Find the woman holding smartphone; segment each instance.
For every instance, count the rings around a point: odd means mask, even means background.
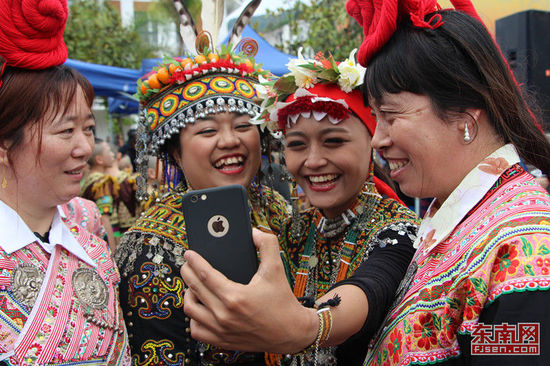
[[[369,344],[365,365],[548,365],[550,340],[544,325],[550,323],[548,308],[550,296],[550,226],[550,197],[520,165],[520,159],[546,173],[550,170],[550,145],[524,99],[521,90],[493,38],[468,0],[451,0],[456,9],[439,10],[435,1],[348,1],[346,10],[364,26],[366,36],[358,54],[359,62],[367,67],[364,92],[378,120],[372,144],[390,164],[391,174],[405,194],[420,197],[434,197],[421,225],[415,245],[417,250],[386,319]],[[192,322],[193,336],[214,343],[235,346],[250,339],[250,348],[293,352],[325,338],[326,328],[330,336],[325,344],[337,343],[348,320],[359,323],[373,308],[366,288],[348,297],[343,287],[334,289],[343,297],[340,306],[359,305],[344,313],[334,313],[333,328],[314,322],[314,315],[293,303],[291,297],[274,286],[278,267],[276,245],[258,234],[262,261],[258,273],[249,286],[235,286],[214,273],[195,253],[187,253],[183,274],[190,288],[186,310],[198,323]],[[262,292],[271,292],[275,308],[253,305]],[[516,348],[515,342],[539,345],[526,352]],[[516,332],[520,337],[503,339],[499,334]],[[498,346],[499,354],[488,354],[488,348]],[[530,336],[522,338],[526,326],[530,327]],[[239,308],[255,315],[247,319]],[[351,280],[360,281],[358,270]]]
[[[188,191],[237,184],[247,188],[253,226],[278,235],[282,223],[288,214],[286,201],[271,188],[261,185],[257,176],[261,162],[261,143],[259,127],[249,121],[260,111],[255,102],[258,96],[253,85],[260,75],[268,75],[250,57],[225,49],[198,54],[195,58],[170,59],[142,79],[138,93],[142,107],[142,116],[138,133],[138,161],[143,178],[146,174],[149,162],[146,147],[150,147],[150,153],[159,157],[163,165],[164,183],[171,189],[158,198],[156,203],[142,215],[123,237],[115,254],[122,276],[122,296],[134,362],[140,364],[153,358],[156,365],[191,364],[219,364],[234,363],[263,364],[263,355],[216,349],[194,341],[190,334],[189,318],[183,312],[184,284],[178,272],[184,261],[183,254],[188,248],[186,228],[182,210],[182,195]],[[145,181],[141,179],[141,188],[145,188]]]
[[[370,144],[375,127],[375,120],[369,108],[364,106],[360,89],[365,68],[356,64],[352,53],[349,59],[338,64],[331,58],[318,57],[314,60],[296,59],[289,64],[290,73],[275,82],[264,84],[266,95],[273,96],[265,98],[263,118],[267,120],[270,128],[282,131],[286,138],[285,158],[287,166],[313,207],[285,223],[279,239],[286,275],[295,295],[307,305],[322,304],[327,299],[319,301],[336,283],[348,278],[362,265],[359,270],[370,281],[369,306],[372,310],[363,322],[357,321],[357,332],[363,324],[372,334],[382,321],[414,252],[412,244],[416,236],[418,217],[399,202],[394,192],[375,175],[375,165]],[[312,348],[305,353],[291,357],[270,354],[265,356],[268,364],[287,364],[295,360],[307,365],[317,363],[325,365],[352,365],[360,363],[364,359],[366,346],[363,339],[352,339],[338,347]],[[331,309],[332,315],[345,310],[346,303]],[[192,310],[185,310],[194,316],[195,301]],[[333,299],[328,303],[336,305],[337,301]]]

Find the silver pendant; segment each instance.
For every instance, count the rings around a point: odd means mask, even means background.
[[[12,273],[10,287],[13,297],[20,303],[30,308],[34,306],[42,284],[45,274],[38,268],[29,264],[23,264],[17,266]]]
[[[79,268],[72,274],[72,286],[75,294],[84,307],[88,307],[99,310],[107,309],[109,295],[107,286],[97,272],[87,268]]]
[[[317,266],[318,262],[319,261],[317,256],[313,254],[313,255],[310,256],[308,260],[308,264],[309,268],[315,268]]]

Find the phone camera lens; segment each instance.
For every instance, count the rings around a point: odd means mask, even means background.
[[[192,195],[190,200],[192,203],[196,203],[198,200],[198,196],[196,195]]]

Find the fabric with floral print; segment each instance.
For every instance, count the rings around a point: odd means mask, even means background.
[[[421,225],[417,251],[413,260],[417,268],[404,297],[390,312],[377,338],[372,340],[364,365],[399,365],[452,363],[458,358],[469,356],[470,349],[460,348],[459,339],[470,336],[474,328],[486,314],[487,308],[499,312],[490,306],[498,301],[501,306],[511,299],[512,295],[526,293],[533,296],[548,294],[550,289],[550,197],[518,163],[519,158],[513,146],[507,145],[496,151],[470,172],[444,203],[433,202]],[[519,308],[529,317],[529,305]]]

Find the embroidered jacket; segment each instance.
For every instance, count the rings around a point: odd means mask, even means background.
[[[70,221],[77,224],[91,233],[106,241],[107,237],[105,229],[101,221],[101,215],[95,203],[89,200],[76,196],[68,202],[60,206],[62,209],[60,212],[64,218],[66,218]]]
[[[263,355],[216,349],[210,346],[199,344],[190,337],[189,320],[183,312],[184,283],[180,275],[180,268],[184,261],[183,254],[188,248],[184,220],[182,212],[182,199],[183,191],[167,193],[139,219],[136,224],[126,232],[116,250],[115,258],[122,275],[121,295],[125,318],[127,323],[132,351],[133,365],[171,365],[228,364],[252,361],[258,358],[263,359]],[[259,189],[249,188],[249,194],[253,226],[279,233],[282,222],[288,214],[286,201],[276,192],[262,185],[261,192],[268,204],[267,208],[261,204],[258,198]]]
[[[463,364],[482,362],[489,364],[548,364],[549,351],[548,326],[550,319],[548,309],[550,278],[550,197],[520,166],[517,153],[513,145],[507,145],[494,152],[469,173],[443,204],[433,201],[419,230],[419,238],[415,244],[418,248],[402,286],[402,291],[378,336],[371,345],[364,365]],[[504,322],[513,327],[521,323],[539,323],[541,327],[540,340],[547,343],[540,345],[541,356],[495,356],[491,359],[477,354],[474,339],[481,324],[497,330]],[[515,337],[503,341],[513,343]]]
[[[37,239],[16,212],[0,201],[0,362],[11,365],[130,365],[130,357],[126,331],[119,303],[118,292],[119,275],[105,242],[67,219],[62,219],[58,212],[54,217],[49,238],[50,243],[44,243]]]

